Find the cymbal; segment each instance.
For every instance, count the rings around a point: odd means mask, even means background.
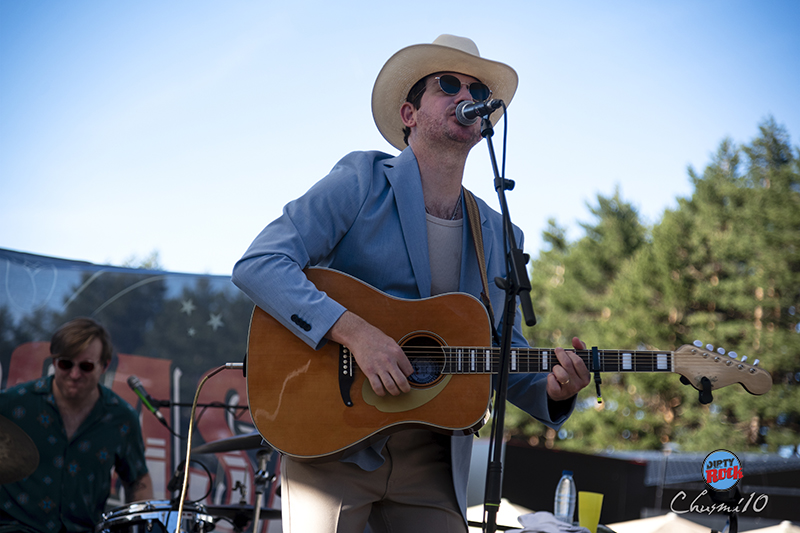
[[[254,512],[254,505],[233,505],[204,506],[207,513],[214,516],[224,517],[233,520],[240,516],[245,517],[249,520],[252,519]],[[260,519],[281,519],[281,509],[262,508],[260,514]]]
[[[262,445],[262,436],[257,432],[248,434],[240,435],[206,443],[192,449],[192,453],[200,454],[213,453],[218,453],[270,447],[267,445]]]
[[[35,444],[28,434],[12,421],[0,415],[0,484],[12,483],[23,479],[31,474],[37,469],[39,462],[39,452]]]

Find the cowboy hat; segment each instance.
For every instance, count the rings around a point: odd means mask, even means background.
[[[405,147],[403,131],[404,126],[400,114],[400,109],[413,85],[422,78],[437,72],[453,72],[471,76],[488,85],[492,92],[492,98],[502,100],[508,106],[517,88],[518,80],[516,72],[506,64],[481,58],[477,47],[473,41],[467,38],[444,34],[436,38],[432,44],[423,44],[413,45],[402,49],[393,55],[385,64],[378,75],[372,93],[372,111],[375,122],[380,132],[390,144],[402,151]],[[498,109],[490,118],[493,125],[497,122],[502,114],[502,109]]]

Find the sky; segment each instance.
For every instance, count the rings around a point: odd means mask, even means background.
[[[800,145],[800,0],[546,1],[450,2],[408,0],[401,3],[370,1],[319,2],[142,0],[49,2],[2,0],[0,4],[0,248],[113,265],[144,259],[156,251],[164,270],[225,276],[261,229],[280,214],[283,206],[324,176],[344,154],[358,149],[398,153],[377,131],[371,113],[371,90],[379,70],[390,56],[407,45],[431,42],[444,32],[473,38],[484,57],[510,64],[519,74],[520,86],[494,136],[495,150],[500,158],[504,120],[508,127],[506,176],[517,184],[507,195],[512,220],[526,232],[525,251],[537,256],[548,219],[555,218],[573,240],[583,236],[580,224],[594,221],[588,206],[617,191],[651,225],[693,190],[686,168],[702,172],[724,137],[745,145],[758,135],[758,126],[771,115]],[[486,141],[471,150],[464,185],[498,209]]]

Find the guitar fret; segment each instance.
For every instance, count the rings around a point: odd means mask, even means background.
[[[622,356],[622,370],[632,370],[632,354],[630,353],[623,353]]]
[[[672,372],[674,363],[673,353],[668,351],[640,351],[600,350],[600,373],[622,373],[626,372],[641,373]],[[500,350],[496,348],[462,347],[450,347],[442,346],[445,356],[444,373],[496,373],[499,369]],[[552,350],[532,348],[512,348],[510,355],[510,373],[546,373],[551,371],[553,366],[558,363]],[[589,370],[593,371],[591,351],[586,350],[575,351]]]
[[[609,351],[600,351],[600,372],[621,372],[624,365],[620,364],[619,352]],[[587,367],[591,372],[592,368],[592,358],[591,354],[587,354]]]

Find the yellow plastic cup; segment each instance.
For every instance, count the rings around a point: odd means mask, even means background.
[[[603,498],[603,494],[594,492],[578,491],[579,525],[586,528],[592,533],[596,533],[599,522],[602,506]]]

